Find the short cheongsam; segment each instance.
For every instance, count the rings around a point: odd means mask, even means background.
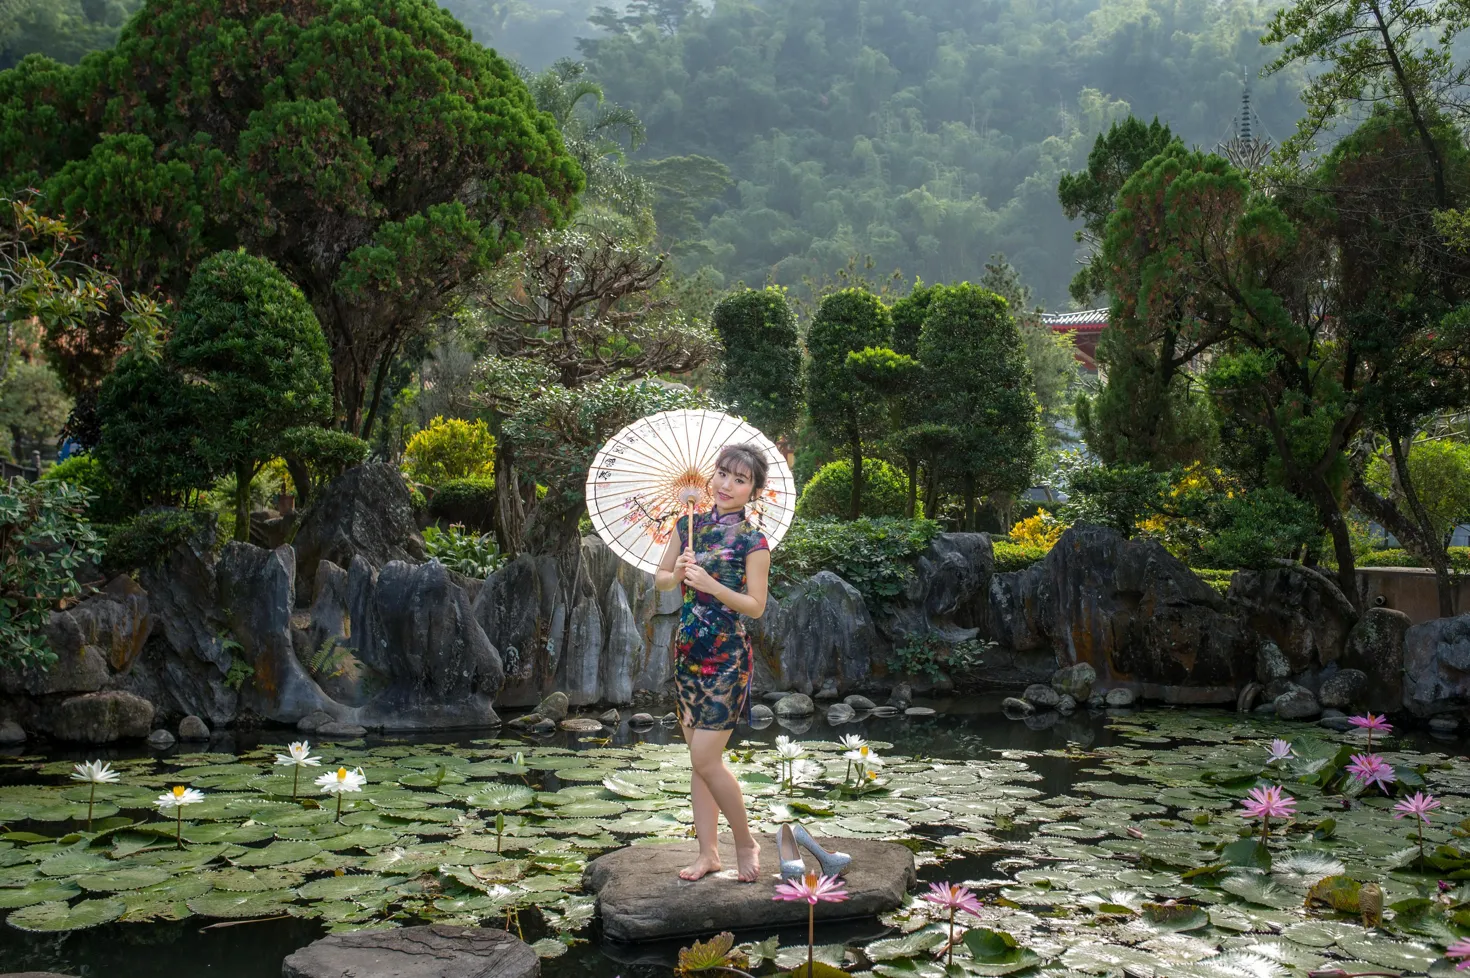
[[[680,626],[675,645],[675,691],[680,706],[681,722],[696,729],[732,730],[741,719],[749,719],[754,652],[739,615],[714,597],[683,584]],[[746,592],[746,555],[769,548],[765,536],[738,511],[721,516],[713,509],[694,516],[693,547],[697,563],[716,580],[733,591]],[[685,548],[689,521],[686,516],[677,523],[681,551]]]

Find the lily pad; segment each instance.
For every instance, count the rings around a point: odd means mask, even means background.
[[[294,891],[286,889],[247,892],[213,891],[185,901],[190,910],[202,916],[226,919],[245,919],[275,915],[284,912],[286,906],[296,899]]]
[[[80,888],[71,880],[46,879],[33,882],[26,886],[17,888],[0,888],[0,909],[10,909],[24,907],[47,902],[66,901],[80,894]]]
[[[117,869],[102,873],[79,876],[76,881],[80,887],[90,892],[102,892],[106,893],[140,889],[170,880],[173,874],[166,870],[158,867],[137,867]]]
[[[316,844],[306,841],[277,841],[261,849],[250,850],[233,860],[235,865],[243,867],[267,867],[278,866],[299,861],[315,855],[322,850]]]
[[[58,901],[34,904],[13,911],[6,920],[10,925],[22,930],[41,932],[53,932],[79,930],[104,924],[121,917],[126,910],[126,905],[117,898],[108,897],[83,900],[73,905]]]

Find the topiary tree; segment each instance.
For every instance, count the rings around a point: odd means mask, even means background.
[[[127,287],[182,296],[194,265],[210,253],[242,244],[276,263],[310,300],[330,341],[335,413],[353,433],[368,435],[383,376],[406,341],[423,332],[459,288],[519,246],[527,232],[563,223],[584,180],[547,113],[539,113],[517,73],[431,0],[152,0],[125,26],[115,48],[89,55],[74,69],[33,57],[0,81],[0,187],[36,185],[68,214],[84,215],[88,252],[103,254]]]
[[[822,300],[808,330],[806,340],[809,357],[805,381],[808,410],[814,427],[825,437],[848,448],[851,470],[861,473],[863,440],[878,433],[886,418],[881,393],[855,377],[849,364],[849,355],[871,348],[888,348],[893,328],[888,310],[874,294],[862,288],[850,288],[831,293]],[[862,514],[862,477],[852,480],[848,517],[855,520]]]
[[[209,484],[216,472],[206,453],[204,442],[207,424],[219,420],[210,413],[208,392],[203,386],[187,384],[161,357],[133,351],[126,353],[103,382],[96,402],[101,434],[95,452],[128,508],[135,511],[153,503],[172,505],[181,502],[190,492]]]
[[[847,514],[851,496],[852,466],[850,460],[842,459],[823,466],[807,484],[798,500],[795,514],[802,518],[843,517]],[[909,482],[898,468],[880,459],[865,458],[863,462],[864,500],[864,514],[871,517],[906,517],[909,498]],[[917,516],[923,516],[921,508]]]
[[[801,403],[801,361],[796,320],[783,290],[771,286],[761,290],[741,289],[727,296],[714,307],[712,320],[724,347],[722,396],[754,425],[772,438],[794,434]]]
[[[250,539],[249,486],[262,465],[282,452],[284,432],[299,426],[328,421],[331,408],[331,371],[325,337],[307,299],[269,261],[237,251],[220,253],[204,261],[196,271],[164,351],[165,359],[194,385],[205,387],[210,423],[204,427],[203,453],[218,471],[232,472],[236,478],[236,540]]]
[[[436,416],[428,427],[414,434],[405,448],[405,472],[413,481],[436,487],[451,480],[493,476],[496,440],[483,420],[469,420]]]
[[[319,427],[306,426],[289,429],[281,435],[281,454],[291,478],[299,506],[306,506],[323,487],[347,468],[362,462],[368,457],[369,447],[366,442],[347,432]]]
[[[926,379],[926,413],[934,424],[945,426],[954,436],[944,464],[960,481],[967,530],[974,526],[976,495],[1020,492],[1031,483],[1039,447],[1038,408],[1021,336],[1003,298],[966,282],[944,288],[931,302],[917,349]]]

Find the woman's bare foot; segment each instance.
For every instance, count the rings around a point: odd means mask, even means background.
[[[760,876],[760,865],[759,860],[760,846],[752,840],[751,846],[747,847],[737,845],[736,849],[738,870],[737,877],[741,882],[755,882]]]
[[[694,862],[680,871],[679,876],[685,880],[698,880],[708,873],[722,871],[722,865],[718,855],[709,855],[701,854]]]

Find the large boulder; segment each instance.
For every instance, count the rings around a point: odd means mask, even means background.
[[[551,637],[565,630],[565,607],[558,604],[558,571],[555,559],[523,554],[508,562],[487,577],[473,604],[473,613],[486,637],[501,653],[506,682],[497,701],[504,706],[531,706],[549,690],[557,665],[560,647]]]
[[[341,720],[371,728],[395,731],[422,731],[495,725],[499,721],[491,702],[505,680],[500,657],[476,619],[468,597],[437,560],[417,565],[392,560],[376,575],[360,556],[350,569],[348,590],[352,608],[353,633],[343,639],[361,662],[384,678],[387,687],[359,707],[327,709]]]
[[[1455,617],[1435,619],[1408,628],[1404,637],[1404,662],[1403,705],[1419,717],[1426,717],[1462,709],[1470,704],[1470,613]]]
[[[1083,662],[1057,670],[1052,676],[1051,687],[1060,694],[1071,697],[1076,701],[1085,701],[1090,697],[1093,686],[1097,679],[1096,672],[1090,664]]]
[[[1232,579],[1227,598],[1248,631],[1274,643],[1285,663],[1286,675],[1296,675],[1329,665],[1341,657],[1358,616],[1355,610],[1334,583],[1318,570],[1296,566],[1284,566],[1268,570],[1249,570],[1237,572]],[[1268,684],[1271,680],[1257,676],[1259,681]]]
[[[241,685],[241,705],[266,719],[292,724],[318,710],[333,712],[340,707],[319,687],[297,657],[292,635],[292,613],[295,590],[295,551],[288,545],[270,551],[234,540],[226,546],[216,567],[219,601],[230,622],[230,631],[250,672]]]
[[[1251,675],[1253,665],[1244,635],[1219,595],[1155,541],[1127,540],[1111,529],[1081,524],[1068,530],[1043,560],[1023,571],[993,575],[990,591],[990,636],[1012,650],[1050,649],[1061,667],[1085,662],[1095,670],[1098,684],[1109,686],[1125,682],[1138,685],[1145,696],[1179,702],[1234,702],[1236,687]]]
[[[406,484],[396,467],[387,463],[365,463],[346,470],[323,489],[302,518],[293,542],[302,586],[301,601],[310,600],[309,588],[315,581],[317,563],[328,559],[340,567],[349,567],[355,555],[364,557],[376,570],[393,561],[422,562],[425,558],[424,544],[419,533]]]
[[[282,978],[447,978],[451,976],[492,976],[496,978],[536,978],[540,973],[540,960],[532,947],[501,929],[432,924],[409,927],[328,935],[286,956],[281,969]]]
[[[786,688],[810,695],[829,677],[836,679],[839,691],[844,693],[869,677],[872,661],[878,650],[878,636],[861,596],[855,588],[830,571],[821,571],[796,589],[781,610],[780,680]]]
[[[1333,709],[1348,710],[1353,709],[1363,701],[1367,694],[1368,680],[1366,673],[1359,669],[1345,668],[1324,679],[1318,691],[1318,698],[1322,706]]]
[[[150,733],[154,710],[153,704],[130,693],[118,691],[107,691],[72,697],[62,702],[51,718],[50,733],[61,740],[92,744],[110,743],[120,739],[145,737]]]
[[[993,549],[988,535],[980,533],[941,533],[934,537],[926,549],[917,559],[903,601],[891,615],[877,623],[885,635],[898,642],[931,633],[950,643],[973,638],[986,624],[989,611],[988,589],[994,572]]]
[[[1341,665],[1362,671],[1368,677],[1362,697],[1365,707],[1379,713],[1401,709],[1404,705],[1405,639],[1412,622],[1406,613],[1397,610],[1377,607],[1368,609],[1351,631]]]
[[[119,576],[100,591],[67,610],[52,612],[45,627],[45,640],[58,659],[46,669],[7,669],[0,672],[0,690],[8,694],[45,695],[51,694],[96,692],[107,686],[114,672],[126,672],[138,658],[152,630],[153,620],[149,614],[148,596],[127,576]]]

